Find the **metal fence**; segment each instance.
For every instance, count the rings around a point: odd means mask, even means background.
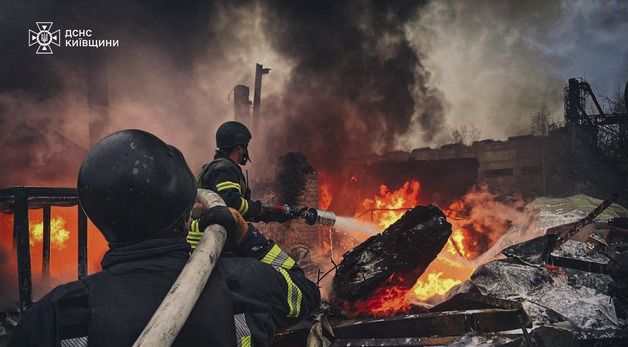
[[[35,187],[13,187],[0,190],[0,212],[13,214],[14,218],[13,225],[13,246],[17,253],[17,267],[19,295],[19,308],[21,313],[32,305],[32,281],[29,226],[29,209],[43,209],[43,216],[42,277],[49,277],[50,265],[50,235],[51,207],[68,207],[77,206],[78,212],[77,222],[78,226],[78,275],[79,279],[87,275],[87,218],[78,203],[78,194],[76,189],[70,188]]]

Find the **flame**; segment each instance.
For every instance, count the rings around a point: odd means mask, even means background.
[[[77,207],[53,207],[51,213],[51,240],[49,278],[42,277],[43,265],[43,249],[42,245],[43,237],[43,214],[41,209],[33,209],[29,211],[29,227],[31,266],[33,285],[33,299],[37,300],[56,285],[77,279],[78,261],[78,238]],[[13,283],[17,284],[17,254],[13,241],[14,219],[12,214],[7,215],[0,215],[0,256],[6,255],[5,261],[0,263],[0,274],[4,274],[9,287]],[[107,242],[102,235],[92,223],[88,221],[88,265],[89,273],[93,273],[101,269],[100,263],[104,254],[108,248]],[[9,288],[2,293],[7,300],[17,300],[17,288],[4,287]],[[0,284],[0,290],[4,289]]]
[[[479,261],[473,261],[489,249],[508,229],[512,224],[525,225],[527,218],[521,210],[525,203],[520,199],[505,201],[499,199],[484,186],[472,188],[465,196],[452,202],[448,205],[440,206],[452,226],[452,234],[437,257],[431,262],[415,283],[410,283],[397,273],[373,291],[369,297],[349,305],[345,303],[345,313],[358,315],[363,314],[379,316],[387,316],[410,311],[414,304],[435,304],[441,302],[448,291],[455,286],[468,279],[478,265]],[[421,183],[416,180],[408,180],[400,188],[393,190],[384,184],[380,184],[378,195],[357,198],[355,218],[374,223],[383,230],[395,222],[408,210],[420,204],[428,204],[429,201],[421,201]],[[321,173],[319,207],[327,208],[337,191],[333,188],[331,176]],[[369,181],[351,174],[343,179],[350,184],[344,186],[356,195],[365,190],[364,185]]]
[[[357,314],[366,313],[378,316],[386,316],[409,311],[413,304],[432,301],[436,298],[440,298],[453,287],[469,277],[472,270],[461,261],[460,257],[465,255],[465,235],[462,229],[457,229],[453,233],[443,250],[414,284],[406,282],[402,275],[396,274],[392,276],[366,299],[358,301],[351,306],[349,311]],[[356,218],[374,222],[383,230],[395,222],[408,210],[420,204],[421,183],[416,180],[408,180],[400,188],[392,192],[387,185],[381,184],[379,191],[379,195],[364,199],[359,210],[355,214]]]
[[[389,187],[383,184],[380,186],[379,195],[372,198],[368,198],[363,200],[361,208],[356,212],[355,217],[364,220],[374,222],[383,230],[395,222],[409,209],[413,208],[419,204],[419,196],[421,188],[419,181],[415,180],[404,182],[403,187],[391,193]]]
[[[453,231],[451,239],[453,250],[467,259],[475,259],[489,249],[509,228],[512,224],[525,225],[529,218],[521,211],[526,204],[521,198],[510,201],[500,201],[494,194],[490,192],[487,186],[475,187],[461,198],[453,202],[444,210],[448,220],[452,225]]]
[[[454,255],[458,255],[462,256],[466,258],[470,258],[469,252],[465,248],[465,235],[463,229],[459,228],[455,228],[452,233],[445,247],[450,254]]]
[[[64,219],[60,216],[51,218],[50,223],[50,238],[51,246],[61,249],[66,246],[66,242],[70,236],[70,232],[66,228],[66,223]],[[30,228],[30,245],[33,246],[37,242],[43,242],[43,222],[32,224],[31,221]]]
[[[420,278],[412,289],[412,295],[420,301],[427,301],[431,299],[436,295],[440,295],[441,296],[445,294],[453,287],[462,281],[448,278],[439,278],[444,274],[441,272],[433,272],[427,274],[427,280],[424,280],[425,275]]]
[[[435,259],[413,285],[409,285],[397,278],[395,284],[388,281],[374,292],[369,298],[359,301],[352,306],[353,312],[371,314],[377,316],[390,315],[409,311],[413,304],[422,303],[438,303],[450,289],[468,279],[477,265],[468,261],[477,257],[488,249],[497,237],[507,230],[509,223],[505,218],[494,218],[495,213],[502,213],[517,219],[517,212],[511,207],[496,201],[495,196],[490,193],[486,187],[472,190],[462,198],[451,203],[447,208],[443,209],[448,220],[452,225],[452,233],[448,241]],[[398,190],[392,191],[385,184],[380,186],[379,195],[364,199],[355,216],[360,219],[374,222],[383,230],[401,217],[407,210],[420,204],[421,184],[415,180],[408,180]]]
[[[318,203],[318,207],[323,210],[327,210],[331,204],[333,196],[331,188],[331,177],[325,173],[319,172],[319,190]]]
[[[404,284],[405,278],[398,274],[392,274],[385,283],[376,289],[367,299],[359,300],[351,305],[345,304],[344,308],[346,312],[351,312],[356,315],[363,313],[368,313],[377,316],[387,316],[402,312],[408,312],[412,306],[412,303],[407,296],[410,292],[411,288]]]

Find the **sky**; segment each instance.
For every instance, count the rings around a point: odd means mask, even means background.
[[[624,1],[341,1],[196,1],[177,3],[165,1],[103,1],[88,4],[78,1],[5,1],[0,4],[0,40],[3,50],[0,72],[0,186],[23,184],[73,185],[81,158],[90,144],[116,130],[136,128],[147,130],[181,149],[194,171],[213,156],[215,130],[221,122],[233,119],[233,86],[242,83],[253,88],[256,62],[272,69],[263,79],[261,127],[254,132],[251,153],[255,178],[272,179],[277,157],[288,152],[302,151],[316,167],[330,172],[339,168],[347,156],[362,156],[450,143],[453,130],[467,134],[466,141],[485,139],[504,140],[510,136],[530,134],[532,117],[544,106],[555,122],[563,120],[563,89],[569,77],[584,77],[598,96],[612,95],[623,88],[628,78],[628,3]],[[28,29],[36,30],[35,21],[52,21],[55,29],[92,29],[92,38],[118,40],[119,47],[54,47],[53,55],[35,55],[36,46],[28,47]]]

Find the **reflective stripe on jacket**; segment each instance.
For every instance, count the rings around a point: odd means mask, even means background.
[[[251,200],[250,189],[239,165],[234,162],[220,153],[217,153],[213,161],[203,167],[197,177],[197,183],[200,188],[209,189],[214,191],[220,195],[228,206],[235,209],[247,220],[253,220],[261,213],[261,202],[253,200]]]

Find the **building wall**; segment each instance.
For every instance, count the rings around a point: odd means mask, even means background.
[[[475,142],[469,146],[462,144],[446,145],[436,149],[426,148],[415,149],[409,153],[409,161],[438,162],[454,159],[476,159],[478,164],[475,184],[488,184],[491,189],[505,194],[520,193],[527,197],[540,196],[565,196],[581,193],[603,199],[615,192],[628,196],[626,189],[628,180],[612,164],[601,159],[585,130],[574,127],[563,127],[553,131],[547,136],[525,136],[511,137],[504,141],[487,140]],[[379,157],[381,161],[390,160],[387,154]],[[395,152],[393,158],[402,158],[403,154]],[[628,203],[628,198],[620,198],[624,203]]]
[[[543,175],[545,163],[544,156],[545,137],[530,136],[510,137],[507,141],[498,141],[488,140],[476,142],[469,146],[462,144],[454,144],[446,145],[436,149],[426,148],[414,149],[409,156],[409,160],[418,161],[433,161],[468,158],[477,160],[478,164],[476,184],[486,183],[493,189],[505,193],[519,192],[531,195],[543,194],[545,190],[545,181]]]
[[[295,248],[303,246],[307,248],[311,251],[320,247],[322,240],[322,234],[319,226],[312,226],[308,225],[301,220],[296,220],[285,223],[257,223],[256,226],[268,237],[272,239],[288,252],[292,254]],[[304,186],[296,199],[297,202],[296,207],[318,207],[319,183],[318,175],[315,171],[314,173],[306,174],[304,178]],[[264,204],[277,204],[282,203],[273,190],[270,189],[258,196]]]

